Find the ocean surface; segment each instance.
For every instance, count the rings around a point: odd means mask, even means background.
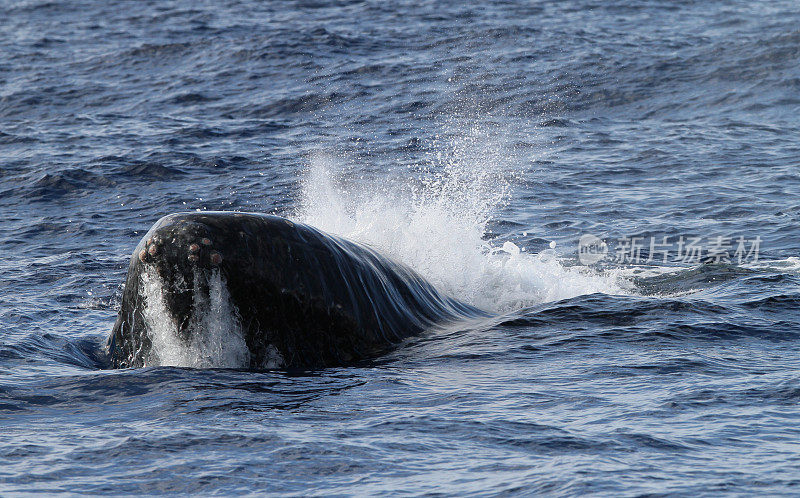
[[[230,1],[63,2],[0,0],[0,493],[274,495],[515,494],[598,495],[798,495],[800,484],[800,11],[795,1],[552,1],[530,2]],[[143,234],[165,213],[197,210],[237,210],[280,214],[367,245],[417,270],[444,293],[491,313],[493,318],[442,324],[367,365],[298,372],[186,367],[179,356],[142,369],[111,370],[104,347],[119,308],[129,257]]]

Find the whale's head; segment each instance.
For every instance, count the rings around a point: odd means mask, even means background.
[[[290,221],[280,217],[229,212],[194,212],[168,215],[159,220],[140,241],[131,258],[120,314],[109,342],[113,366],[142,366],[150,364],[151,350],[157,347],[158,336],[166,331],[188,344],[202,340],[198,335],[207,334],[209,308],[218,313],[228,313],[234,317],[259,315],[262,319],[256,324],[248,322],[245,326],[263,327],[266,316],[280,316],[281,296],[296,283],[296,276],[303,271],[303,261],[298,258],[296,226]]]
[[[216,271],[222,271],[225,257],[220,246],[222,241],[217,238],[213,228],[196,216],[172,215],[163,218],[151,229],[138,245],[133,256],[133,264],[139,267],[135,273],[157,287],[158,296],[149,296],[150,300],[160,296],[164,307],[178,332],[185,337],[189,332],[192,317],[196,314],[196,306],[208,295],[209,276]],[[140,294],[146,290],[140,288]]]
[[[247,365],[237,358],[248,357],[250,367],[260,368],[275,364],[276,355],[282,359],[278,363],[300,366],[344,364],[354,358],[369,357],[372,353],[398,341],[409,330],[421,330],[435,318],[449,316],[453,305],[411,271],[381,257],[372,250],[284,218],[263,214],[228,212],[199,212],[168,215],[157,222],[139,243],[132,256],[120,312],[108,345],[114,367],[174,364],[183,365]],[[175,350],[219,351],[231,351],[231,341],[244,346],[233,348],[237,362],[163,362]],[[165,336],[171,341],[163,348]]]

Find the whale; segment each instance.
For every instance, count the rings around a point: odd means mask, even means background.
[[[277,215],[237,212],[190,212],[170,214],[157,221],[136,246],[131,257],[117,318],[106,344],[112,368],[135,368],[158,364],[158,342],[165,326],[172,331],[178,344],[206,344],[197,339],[212,328],[201,319],[212,301],[223,299],[228,319],[234,323],[240,347],[241,369],[287,368],[309,369],[351,365],[372,360],[396,347],[406,339],[445,322],[487,316],[483,311],[443,294],[411,268],[382,255],[369,247]]]

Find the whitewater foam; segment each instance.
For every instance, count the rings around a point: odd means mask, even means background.
[[[212,271],[207,277],[198,271],[194,276],[193,301],[193,314],[187,339],[182,339],[163,298],[163,290],[166,284],[154,270],[142,271],[140,291],[143,298],[143,315],[150,334],[152,349],[145,361],[145,366],[176,366],[200,368],[245,368],[249,366],[249,350],[246,344],[237,310],[231,303],[226,284],[218,270]],[[198,283],[203,278],[208,278],[208,293],[201,292]]]
[[[599,272],[585,267],[565,265],[552,249],[535,254],[526,252],[508,240],[500,248],[485,238],[489,219],[508,201],[514,177],[513,168],[501,157],[503,148],[493,145],[482,148],[473,133],[466,142],[448,146],[430,157],[429,167],[407,171],[408,180],[395,183],[380,180],[347,182],[343,175],[343,161],[332,155],[313,155],[303,179],[300,205],[294,215],[305,223],[370,246],[387,256],[410,266],[447,294],[488,311],[502,312],[590,293],[623,294],[630,288],[616,271]]]

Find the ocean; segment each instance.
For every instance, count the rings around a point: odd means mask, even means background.
[[[800,196],[800,10],[796,1],[675,1],[401,2],[315,0],[274,2],[0,0],[0,494],[88,495],[608,495],[796,495],[800,490]],[[273,213],[357,242],[416,270],[444,294],[490,313],[491,318],[442,323],[366,364],[311,370],[244,370],[212,356],[202,369],[179,353],[143,368],[111,369],[105,345],[120,306],[127,266],[135,246],[156,220],[171,212],[207,210]]]

